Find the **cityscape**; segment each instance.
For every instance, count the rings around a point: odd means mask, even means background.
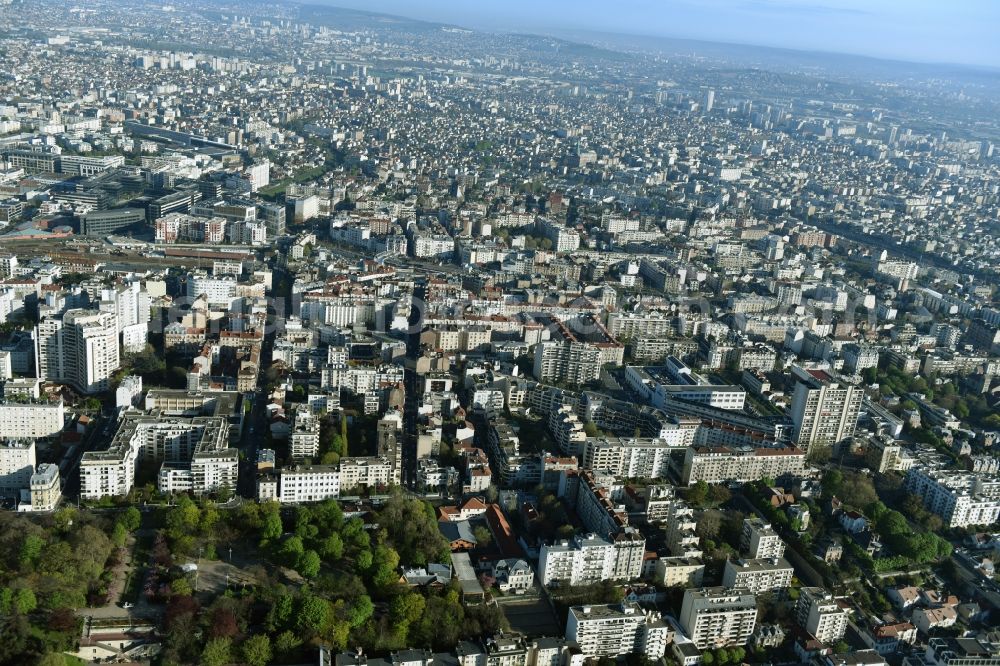
[[[714,666],[757,664],[833,666],[1000,666],[1000,63],[951,64],[928,43],[925,62],[791,48],[596,30],[510,30],[462,22],[473,2],[444,23],[430,0],[398,14],[292,1],[0,0],[0,665],[65,664],[407,666]],[[590,10],[551,0],[543,14]],[[670,20],[670,1],[649,24]]]

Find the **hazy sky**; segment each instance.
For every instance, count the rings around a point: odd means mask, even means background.
[[[954,62],[1000,67],[1000,0],[511,0],[300,0],[390,13],[481,28],[503,30],[587,29],[859,54],[924,62]]]

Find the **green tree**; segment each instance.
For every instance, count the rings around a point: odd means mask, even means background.
[[[321,560],[319,554],[313,549],[305,551],[299,559],[297,569],[301,575],[307,578],[314,578],[319,574],[321,566]]]
[[[302,642],[293,631],[287,630],[277,636],[275,640],[274,647],[275,651],[280,655],[286,655],[295,651],[301,646]]]
[[[268,613],[266,622],[268,627],[272,632],[288,625],[293,615],[295,599],[292,595],[285,593],[280,593],[273,601],[270,609]]]
[[[113,528],[111,536],[111,541],[119,548],[124,546],[128,536],[128,532],[125,527],[121,522],[116,522]]]
[[[22,568],[30,566],[38,559],[42,552],[45,542],[43,538],[34,534],[30,534],[24,538],[21,547],[19,557],[19,562]]]
[[[323,541],[320,547],[321,554],[326,558],[332,560],[339,560],[343,555],[344,545],[342,540],[338,533],[332,533]]]
[[[279,538],[283,532],[283,525],[281,519],[279,506],[277,502],[269,501],[261,505],[261,540],[273,540]]]
[[[702,480],[697,482],[688,489],[687,497],[688,501],[694,505],[699,506],[704,504],[708,496],[709,489],[708,484]]]
[[[374,614],[374,605],[371,599],[368,595],[363,594],[359,596],[355,602],[346,613],[346,620],[351,626],[356,628],[361,626]]]
[[[311,635],[316,635],[330,622],[332,610],[329,602],[322,598],[307,593],[303,595],[300,601],[297,623],[299,629]]]
[[[270,638],[265,634],[257,634],[248,638],[242,645],[242,653],[244,661],[250,666],[266,666],[272,659],[272,650]]]
[[[121,515],[119,521],[125,528],[129,532],[134,532],[141,526],[141,512],[135,507],[130,505]]]
[[[13,596],[12,605],[14,609],[18,614],[25,615],[35,610],[37,606],[37,600],[34,592],[28,588],[21,588],[16,591]]]
[[[281,547],[280,556],[285,565],[291,568],[296,568],[305,551],[303,542],[301,538],[297,536],[292,536],[285,540]]]
[[[198,526],[201,514],[200,510],[194,502],[187,496],[182,496],[178,501],[177,505],[171,508],[168,513],[165,521],[168,534],[170,537],[175,539],[194,533]]]
[[[480,546],[485,546],[492,542],[492,534],[486,527],[479,525],[474,528],[473,533],[477,543]]]
[[[231,662],[231,650],[232,642],[230,638],[226,637],[210,639],[202,650],[200,663],[204,666],[225,666]]]

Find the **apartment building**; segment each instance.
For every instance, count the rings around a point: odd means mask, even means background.
[[[44,315],[36,328],[36,350],[37,376],[43,380],[70,384],[85,395],[109,390],[111,377],[120,366],[120,355],[117,318],[114,313],[95,310],[71,309],[60,315]]]
[[[149,459],[162,462],[157,484],[162,492],[191,492],[198,495],[235,488],[238,466],[238,450],[229,446],[229,422],[223,416],[166,416],[157,409],[147,414],[126,413],[107,451],[86,451],[80,461],[81,495],[83,499],[97,500],[107,496],[122,496],[128,494],[134,484],[135,470],[138,460]]]
[[[722,447],[690,447],[686,450],[682,475],[682,482],[687,485],[692,485],[700,481],[708,483],[720,483],[733,481],[744,482],[756,481],[765,478],[779,478],[787,476],[802,476],[806,469],[806,453],[800,448],[757,448],[750,446]]]
[[[920,497],[926,509],[941,517],[947,527],[965,527],[971,525],[989,525],[1000,521],[1000,476],[985,474],[975,474],[962,471],[946,470],[920,466],[911,468],[905,479],[905,490]]]
[[[744,520],[741,535],[741,551],[745,553],[751,558],[755,559],[770,558],[782,558],[785,551],[785,543],[770,524],[755,516]]]
[[[15,400],[0,401],[0,435],[12,439],[36,439],[56,437],[64,428],[64,406],[61,398],[54,401],[37,400],[20,398]]]
[[[645,549],[645,542],[641,537],[633,538],[627,535],[617,535],[612,542],[593,534],[578,535],[571,541],[565,540],[552,544],[543,545],[539,553],[538,578],[544,586],[557,582],[575,586],[591,584],[606,580],[618,580],[625,581],[637,579],[641,575],[642,559]]]
[[[307,407],[301,407],[295,411],[289,435],[289,449],[292,459],[297,462],[314,458],[318,455],[320,443],[320,421]]]
[[[839,383],[823,370],[803,370],[795,368],[792,375],[798,380],[794,390],[790,414],[793,422],[793,442],[807,452],[811,446],[831,446],[854,434],[864,395],[861,387]]]
[[[831,645],[841,639],[846,632],[848,621],[847,611],[839,606],[833,597],[824,588],[810,587],[802,587],[800,591],[800,596],[796,603],[795,612],[796,619],[799,625],[819,641],[827,645]]]
[[[535,347],[533,373],[534,377],[541,382],[555,382],[573,385],[585,384],[598,379],[600,375],[602,356],[599,348],[589,343],[566,340],[549,340],[538,343]]]
[[[722,582],[723,587],[730,589],[745,589],[757,595],[774,592],[781,594],[791,586],[793,574],[793,567],[783,558],[749,558],[735,561],[727,560],[724,568]]]
[[[54,464],[42,463],[37,466],[35,473],[31,475],[29,482],[29,489],[32,511],[50,511],[55,509],[61,498],[61,489],[59,467]]]
[[[664,656],[668,644],[672,641],[673,635],[669,625],[654,611],[644,611],[635,603],[624,602],[620,604],[574,606],[569,609],[565,638],[576,643],[585,658],[616,657],[631,654],[643,655],[651,659],[658,659]]]
[[[713,649],[723,647],[745,645],[752,635],[756,625],[757,609],[756,597],[750,591],[735,589],[731,590],[720,587],[687,589],[684,596],[679,621],[687,636],[701,650]]]
[[[296,504],[321,501],[340,496],[340,472],[338,467],[326,465],[298,465],[281,469],[278,475],[278,500],[284,504]]]
[[[659,438],[591,437],[585,439],[582,449],[581,467],[588,469],[605,470],[618,477],[652,479],[663,478],[668,475],[671,463],[671,453],[682,449],[689,440],[693,440],[694,429],[684,431],[678,430],[676,438],[672,441]]]
[[[21,490],[29,488],[31,476],[35,473],[36,457],[35,444],[33,440],[25,439],[6,439],[0,439],[0,496],[11,498],[17,498],[20,494]]]

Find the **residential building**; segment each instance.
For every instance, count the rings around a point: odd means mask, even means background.
[[[567,618],[566,639],[576,643],[586,658],[615,657],[632,654],[638,654],[654,660],[662,657],[673,636],[668,624],[661,619],[658,613],[651,611],[643,611],[637,604],[624,602],[616,605],[588,605],[571,607]]]
[[[848,614],[824,588],[804,587],[799,589],[800,595],[795,607],[796,619],[799,625],[811,635],[824,644],[831,645],[844,637],[848,622]]]
[[[720,587],[686,589],[682,604],[679,621],[687,636],[701,650],[705,650],[731,646],[742,646],[747,643],[754,631],[757,615],[757,598],[747,590],[730,590]]]
[[[723,587],[730,589],[745,589],[755,594],[760,595],[773,592],[783,594],[791,585],[793,574],[793,567],[783,558],[749,558],[736,561],[730,559],[726,561],[724,568],[722,582]]]
[[[29,487],[32,511],[50,511],[55,509],[61,498],[61,485],[58,465],[46,463],[38,464],[36,471],[30,476]]]
[[[809,370],[792,373],[798,380],[794,390],[790,413],[793,424],[793,440],[797,446],[807,451],[813,446],[831,446],[854,434],[861,408],[863,391],[860,387],[839,383],[822,370]]]

